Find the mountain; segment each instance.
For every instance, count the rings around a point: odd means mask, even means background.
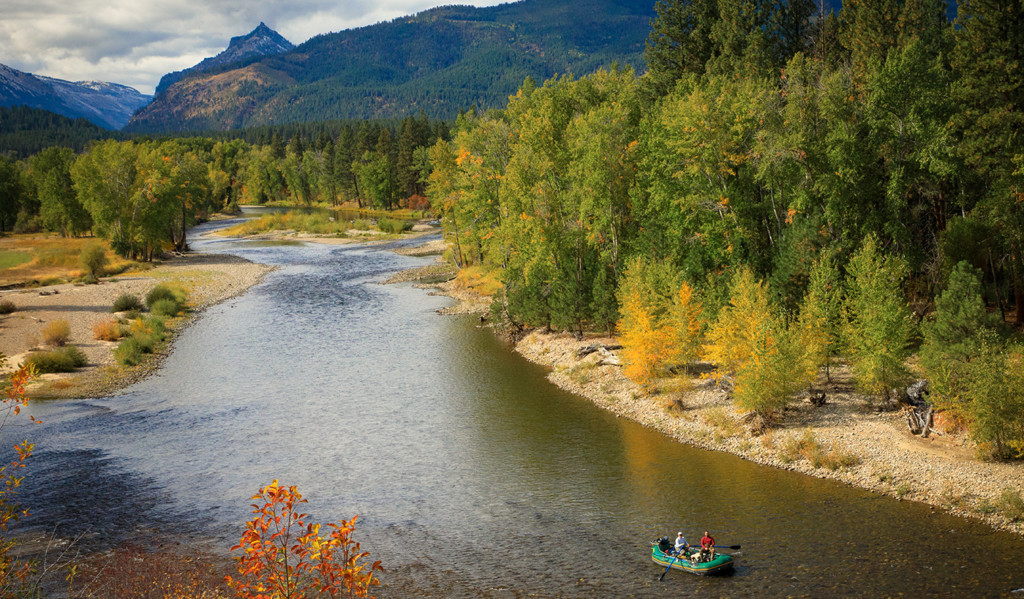
[[[528,75],[538,82],[563,73],[583,75],[616,62],[642,70],[644,45],[654,13],[652,0],[593,0],[585,3],[566,0],[525,0],[492,7],[446,6],[371,26],[317,36],[288,52],[247,62],[194,73],[166,87],[150,105],[137,114],[127,128],[135,132],[226,129],[281,123],[336,119],[401,117],[423,111],[435,118],[452,118],[460,108],[502,106]]]
[[[133,88],[118,84],[94,81],[71,82],[27,73],[0,64],[0,106],[25,106],[42,109],[72,118],[84,118],[95,124],[108,129],[120,129],[127,123],[134,112],[151,101],[152,96],[142,94]]]
[[[216,56],[205,59],[195,66],[183,70],[170,73],[162,77],[156,88],[157,96],[170,85],[193,73],[204,71],[231,64],[283,53],[292,50],[295,46],[285,38],[261,22],[258,27],[248,34],[231,38],[227,49]]]

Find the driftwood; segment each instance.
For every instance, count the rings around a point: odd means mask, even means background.
[[[598,349],[598,353],[602,356],[597,365],[603,365],[622,366],[618,356],[608,349],[602,347]],[[622,346],[609,346],[619,348]]]
[[[592,353],[602,350],[611,351],[621,349],[622,345],[613,345],[591,344],[577,350],[576,354],[578,358],[582,358]]]
[[[907,411],[908,426],[912,434],[916,435],[919,434],[926,439],[933,425],[933,408],[929,406],[921,413],[917,408],[913,408]]]
[[[908,427],[912,434],[926,438],[931,434],[942,434],[934,428],[934,408],[929,402],[927,398],[929,394],[929,384],[927,380],[922,379],[915,382],[906,388],[906,400],[909,405],[907,412]]]

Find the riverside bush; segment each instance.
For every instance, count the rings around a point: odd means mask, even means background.
[[[1005,488],[1002,492],[999,503],[1002,512],[1005,517],[1012,522],[1024,520],[1024,501],[1019,492],[1009,488]]]
[[[146,306],[151,309],[154,304],[161,300],[170,300],[183,305],[185,301],[185,294],[180,290],[176,289],[164,284],[159,284],[152,289],[147,295],[145,301]]]
[[[412,224],[410,221],[387,218],[382,218],[377,221],[377,226],[380,231],[395,234],[399,234],[412,229]]]
[[[27,364],[34,366],[37,373],[49,373],[72,372],[77,368],[86,364],[87,360],[83,352],[76,347],[70,346],[50,351],[33,353],[26,360]]]
[[[169,317],[177,315],[181,310],[181,305],[175,301],[170,299],[159,299],[150,306],[151,313],[158,316]]]
[[[90,275],[95,278],[99,278],[105,274],[105,268],[108,262],[106,254],[106,249],[100,242],[94,242],[86,246],[82,251],[79,257],[81,267]]]
[[[109,319],[96,323],[93,327],[94,338],[98,340],[111,341],[116,341],[121,338],[121,324],[115,319]]]
[[[70,336],[71,331],[69,322],[63,319],[59,319],[50,322],[45,326],[42,332],[44,342],[49,345],[56,346],[62,346],[66,344]]]
[[[143,351],[136,337],[132,336],[125,339],[114,349],[114,357],[119,364],[126,366],[134,366],[140,363],[143,358]]]
[[[115,301],[111,310],[113,312],[122,312],[141,311],[143,308],[143,304],[139,297],[133,294],[121,294]]]
[[[4,315],[12,313],[16,311],[17,309],[16,305],[10,300],[4,300],[0,302],[0,315]]]

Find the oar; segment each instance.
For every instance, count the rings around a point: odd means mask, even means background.
[[[720,545],[714,545],[715,548],[723,548],[737,550],[741,548],[741,545],[735,545],[726,546]]]
[[[677,560],[679,556],[678,552],[676,555],[659,578],[659,581],[662,581],[669,570],[674,564]]]

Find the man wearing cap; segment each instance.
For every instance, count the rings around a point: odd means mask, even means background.
[[[688,551],[689,547],[687,542],[682,532],[678,532],[674,547],[677,555],[687,556]]]

